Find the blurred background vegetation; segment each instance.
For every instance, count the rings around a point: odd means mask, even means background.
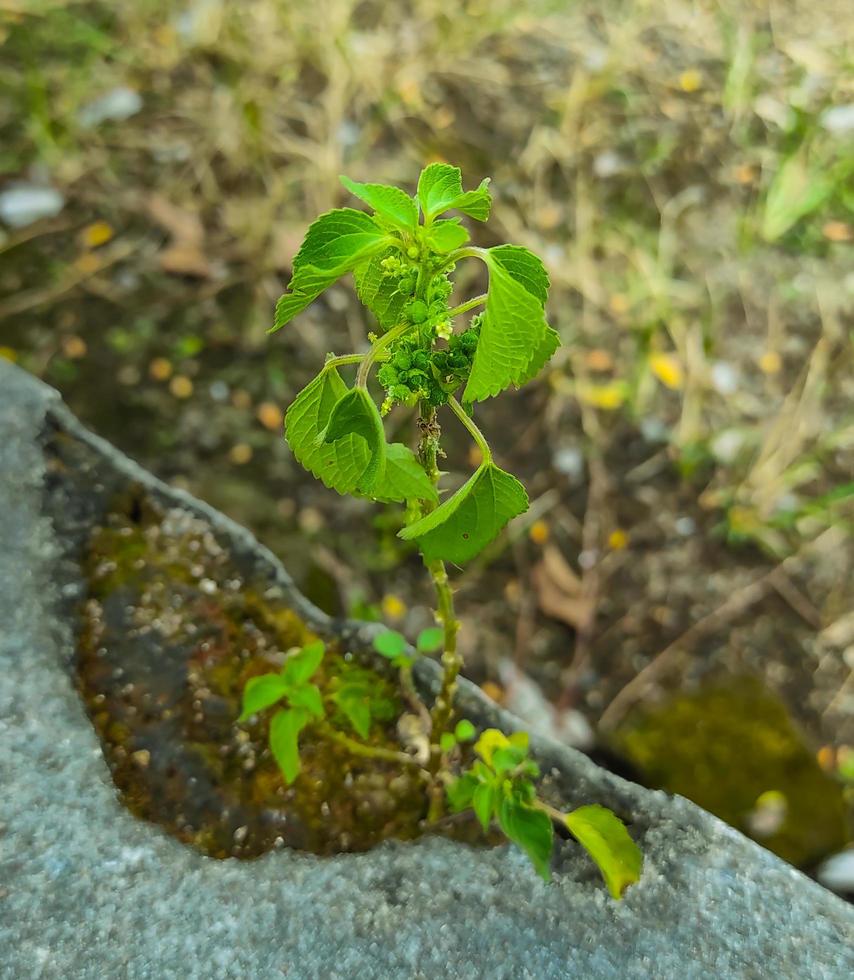
[[[280,556],[306,593],[330,613],[368,615],[414,631],[429,620],[429,598],[416,555],[394,537],[402,516],[327,492],[296,466],[280,434],[284,409],[330,351],[361,349],[371,328],[349,285],[338,285],[284,332],[265,336],[307,221],[345,199],[337,174],[412,186],[423,163],[440,158],[462,166],[467,187],[491,175],[495,206],[489,226],[473,229],[481,244],[522,243],[544,256],[553,284],[548,313],[565,343],[540,381],[478,411],[499,461],[526,480],[533,506],[487,555],[456,574],[470,676],[536,727],[592,752],[634,777],[690,796],[798,864],[809,868],[850,839],[854,754],[854,377],[852,351],[854,292],[854,32],[847,0],[659,0],[655,2],[512,0],[373,2],[369,0],[100,0],[0,0],[0,353],[57,386],[82,420],[161,476],[201,496],[248,526]],[[476,462],[451,431],[447,470],[463,473]]]

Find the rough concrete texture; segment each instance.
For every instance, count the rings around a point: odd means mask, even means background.
[[[541,763],[553,768],[567,804],[598,800],[633,815],[633,829],[647,857],[643,878],[620,904],[610,900],[588,859],[571,843],[560,845],[552,884],[541,883],[521,855],[510,847],[476,851],[443,839],[385,845],[370,853],[327,859],[281,851],[252,862],[210,860],[130,815],[118,802],[96,738],[69,679],[73,621],[68,613],[75,586],[59,573],[63,552],[45,505],[43,432],[55,424],[79,437],[124,477],[143,481],[173,502],[204,515],[233,547],[251,548],[285,590],[293,589],[282,568],[241,529],[196,501],[165,488],[78,425],[50,390],[0,359],[0,978],[296,978],[567,978],[846,978],[854,975],[854,911],[846,904],[689,802],[627,784],[570,750],[541,739],[535,743]],[[463,696],[480,720],[515,725],[467,686]],[[331,624],[309,609],[318,625],[329,633]]]

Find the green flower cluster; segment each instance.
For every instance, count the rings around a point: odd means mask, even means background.
[[[384,414],[396,403],[411,405],[422,399],[435,407],[445,404],[451,394],[464,384],[470,372],[479,337],[479,323],[459,334],[450,334],[447,348],[433,349],[431,338],[404,338],[398,343],[389,359],[378,371],[378,379],[385,389],[387,397],[383,405]]]

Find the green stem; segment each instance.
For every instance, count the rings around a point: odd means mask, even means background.
[[[387,761],[417,769],[424,774],[425,779],[430,777],[422,768],[416,759],[406,753],[390,749],[369,745],[350,738],[337,730],[324,720],[317,722],[317,728],[324,737],[340,745],[353,755],[364,758],[372,758]]]
[[[483,434],[474,422],[459,403],[454,397],[449,397],[448,404],[451,409],[467,430],[481,451],[483,460],[483,463],[492,463],[492,452]]]
[[[447,318],[450,319],[461,314],[466,312],[474,307],[485,303],[487,299],[487,294],[482,294],[449,310],[447,314]]]
[[[352,364],[357,364],[364,360],[367,354],[350,354],[352,355],[328,356],[324,364],[324,369],[332,368]]]
[[[356,379],[356,388],[366,388],[370,369],[374,362],[378,360],[383,351],[392,344],[412,326],[407,322],[394,327],[377,340],[366,354],[362,355],[362,359]]]

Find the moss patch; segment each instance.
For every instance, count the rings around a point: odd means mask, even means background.
[[[421,834],[427,803],[421,782],[392,763],[356,758],[327,740],[312,737],[309,729],[301,740],[302,771],[292,786],[286,786],[268,749],[266,718],[238,727],[241,693],[249,677],[280,667],[288,651],[315,638],[306,625],[264,582],[246,581],[204,521],[181,509],[163,511],[142,492],[132,491],[116,502],[105,522],[92,535],[85,564],[89,585],[77,661],[78,684],[124,802],[136,815],[155,822],[213,857],[253,857],[277,846],[291,846],[322,854],[366,849],[389,837],[409,839]],[[333,645],[314,679],[328,693],[334,690],[335,677],[370,669],[376,691],[390,706],[388,722],[373,724],[370,742],[400,751],[396,723],[403,710],[394,672],[375,671]],[[344,719],[331,711],[330,720],[351,735]]]
[[[679,696],[661,707],[640,710],[631,715],[613,738],[615,748],[629,758],[643,774],[648,784],[685,796],[747,834],[794,865],[805,866],[842,847],[849,838],[842,787],[822,769],[793,724],[784,706],[753,678],[742,678],[716,684],[695,694]]]

